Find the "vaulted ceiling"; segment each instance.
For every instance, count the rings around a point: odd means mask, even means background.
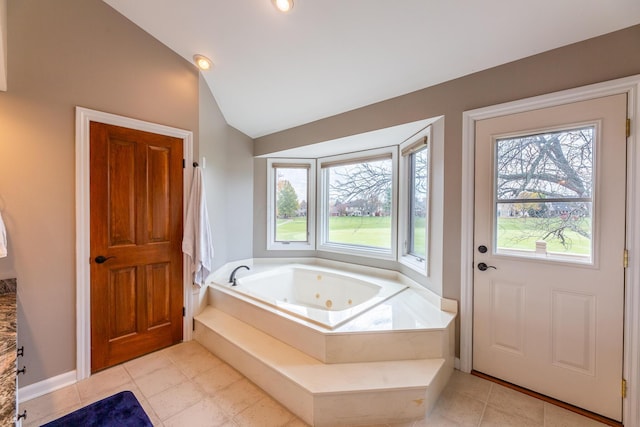
[[[538,0],[534,1],[498,0],[471,1],[467,0],[295,0],[295,7],[287,15],[277,11],[269,0],[103,0],[185,59],[192,60],[193,54],[203,54],[214,62],[214,69],[202,73],[229,124],[254,138],[299,125],[414,91],[468,74],[640,23],[640,0]]]

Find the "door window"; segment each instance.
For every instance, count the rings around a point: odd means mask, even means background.
[[[495,139],[494,212],[494,234],[496,254],[530,257],[586,263],[593,263],[593,230],[594,156],[597,128],[595,124],[564,129],[516,136],[502,137]]]

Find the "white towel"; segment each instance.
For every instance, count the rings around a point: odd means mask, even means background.
[[[0,258],[5,257],[6,257],[8,253],[7,250],[7,239],[6,230],[2,217],[1,213],[0,215]]]
[[[184,227],[184,233],[182,245],[182,251],[192,259],[192,270],[194,273],[194,283],[201,287],[204,284],[206,279],[212,270],[214,253],[212,237],[206,203],[204,184],[201,169],[197,166],[194,170],[193,179],[187,208],[187,212]]]

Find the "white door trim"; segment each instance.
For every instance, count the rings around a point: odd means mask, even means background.
[[[627,227],[626,242],[629,253],[629,266],[625,272],[625,286],[624,352],[623,375],[627,382],[627,397],[623,401],[623,421],[625,425],[640,427],[640,193],[640,150],[637,146],[640,142],[640,137],[635,130],[640,122],[640,75],[629,77],[526,99],[463,112],[461,215],[461,288],[460,369],[465,372],[470,372],[472,368],[473,286],[473,241],[474,193],[475,121],[484,119],[616,94],[628,93],[628,115],[632,123],[632,132],[628,139],[627,212]]]
[[[183,215],[186,215],[186,207],[192,177],[193,133],[189,131],[84,108],[76,106],[76,162],[76,180],[75,184],[76,206],[76,343],[77,347],[76,368],[78,381],[89,377],[91,368],[90,285],[90,166],[90,122],[92,121],[170,136],[183,139],[183,156],[187,166],[183,171]],[[183,341],[189,341],[192,335],[191,323],[192,315],[192,290],[190,264],[185,256],[183,256],[183,288],[185,312],[183,319]]]

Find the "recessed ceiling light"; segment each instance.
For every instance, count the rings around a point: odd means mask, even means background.
[[[202,55],[198,54],[197,54],[193,56],[194,61],[197,67],[201,70],[206,71],[212,68],[212,61],[208,58]]]
[[[282,12],[288,12],[293,8],[294,4],[293,0],[272,0],[272,2],[277,9]]]

